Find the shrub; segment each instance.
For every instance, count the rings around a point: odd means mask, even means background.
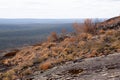
[[[87,56],[88,58],[97,56],[97,52],[98,51],[94,50],[89,54]]]
[[[96,34],[96,27],[95,23],[93,23],[91,19],[86,19],[84,22],[83,28],[84,32],[89,33]]]
[[[91,19],[87,19],[83,22],[85,23],[77,24],[79,23],[75,23],[74,22],[73,27],[76,33],[80,33],[85,32],[86,33],[97,34],[97,30],[96,23],[93,23]]]
[[[13,70],[10,70],[4,73],[3,76],[4,77],[3,80],[14,80],[16,78],[15,75],[15,70],[11,69]]]
[[[74,23],[73,26],[73,28],[77,34],[83,32],[83,30],[82,27],[83,29],[83,24],[81,23],[82,24]]]
[[[92,39],[92,35],[87,33],[81,33],[79,36],[79,40],[87,40]]]
[[[106,32],[103,30],[99,30],[99,34],[104,34]]]
[[[42,70],[46,70],[50,68],[52,66],[51,61],[47,61],[45,62],[41,64],[40,64],[39,68]]]
[[[56,32],[51,32],[51,34],[52,35],[48,36],[48,41],[57,41],[58,40],[58,36]]]
[[[27,69],[25,70],[20,74],[23,75],[29,75],[33,73],[31,69]]]
[[[108,36],[109,35],[115,35],[113,34],[117,31],[113,30],[107,30],[105,34]]]

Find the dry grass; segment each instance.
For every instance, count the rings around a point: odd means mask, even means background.
[[[4,80],[13,80],[17,78],[17,76],[15,76],[15,71],[16,70],[12,69],[6,72],[2,75],[3,79]]]
[[[98,34],[99,33],[100,34],[104,34],[106,32],[103,30],[99,30]]]
[[[95,36],[91,35],[93,34],[87,33],[82,33],[78,35],[68,38],[67,38],[63,41],[59,43],[55,42],[45,42],[38,46],[33,46],[33,48],[30,47],[29,49],[27,48],[26,50],[26,48],[19,52],[12,58],[4,60],[4,64],[13,65],[17,65],[15,66],[19,67],[18,71],[22,71],[20,72],[22,73],[17,75],[23,75],[21,76],[27,75],[31,75],[34,70],[34,69],[30,71],[28,68],[33,66],[34,64],[38,64],[39,66],[38,70],[46,70],[64,61],[68,61],[73,60],[84,57],[85,58],[95,57],[98,56],[111,54],[115,52],[120,50],[120,43],[119,45],[120,41],[119,39],[120,35],[118,31],[110,30],[107,31],[105,31],[104,35],[103,33]]]
[[[33,71],[32,70],[28,68],[29,69],[27,69],[20,73],[20,75],[24,75],[23,76],[25,75],[29,75],[33,73]]]
[[[45,62],[41,64],[40,63],[39,69],[44,70],[45,70],[49,69],[52,65],[51,61],[47,61]]]
[[[84,25],[84,28],[80,28],[81,26],[82,25],[75,24],[74,26],[76,30],[77,35],[73,35],[64,39],[63,41],[57,41],[59,38],[57,34],[53,32],[50,37],[50,40],[42,43],[39,45],[35,45],[31,47],[28,47],[24,48],[18,52],[15,53],[17,54],[8,59],[3,60],[3,64],[15,66],[16,67],[13,67],[12,71],[8,71],[2,74],[5,76],[2,76],[4,80],[14,79],[15,75],[20,76],[24,76],[32,74],[34,71],[39,70],[46,70],[60,64],[60,63],[69,61],[78,59],[79,58],[87,58],[99,56],[104,55],[112,54],[116,52],[120,52],[120,30],[109,30],[103,31],[105,30],[98,31],[98,34],[96,34],[96,29],[94,29],[95,25],[94,27],[95,24],[92,23],[91,20],[86,20],[82,26]],[[14,69],[18,69],[16,70],[14,72]],[[13,76],[13,78],[10,77]],[[92,27],[89,27],[90,26]]]

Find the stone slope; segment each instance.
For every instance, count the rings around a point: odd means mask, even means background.
[[[113,54],[106,56],[97,57],[93,58],[85,59],[84,60],[79,62],[79,61],[75,63],[73,62],[72,61],[60,66],[57,66],[53,68],[41,73],[39,72],[35,72],[35,76],[31,77],[34,80],[120,80],[120,53],[115,53],[117,54]]]
[[[107,20],[98,24],[98,27],[101,29],[107,30],[108,29],[119,29],[120,27],[120,16],[116,16],[118,17],[114,17]]]

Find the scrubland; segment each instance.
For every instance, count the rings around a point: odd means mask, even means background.
[[[10,80],[21,79],[24,77],[31,75],[36,71],[40,71],[38,70],[44,71],[53,67],[57,65],[59,65],[63,64],[68,61],[73,61],[77,59],[82,59],[101,56],[103,55],[106,56],[110,54],[113,54],[117,52],[120,52],[120,28],[116,29],[117,28],[108,29],[104,29],[97,23],[92,22],[92,20],[88,19],[86,19],[83,24],[73,23],[74,32],[68,33],[64,29],[61,33],[61,35],[59,35],[55,32],[52,32],[50,36],[48,36],[47,40],[41,43],[26,47],[20,50],[16,50],[12,52],[10,52],[5,55],[4,56],[2,60],[1,58],[1,64],[5,66],[6,68],[6,69],[0,72],[0,79],[6,80]],[[102,28],[99,28],[100,27]]]

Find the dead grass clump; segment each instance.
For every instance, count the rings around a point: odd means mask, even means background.
[[[28,68],[29,69],[27,69],[20,73],[20,75],[26,76],[32,74],[34,72],[32,70]]]
[[[56,43],[48,43],[46,47],[49,48],[53,47],[57,45]]]
[[[92,50],[94,51],[90,51],[92,52],[88,54],[87,57],[88,58],[97,56],[97,51],[96,50]]]
[[[52,67],[52,65],[51,61],[45,61],[47,62],[42,62],[44,63],[40,64],[39,69],[44,70],[46,70]]]
[[[114,36],[118,38],[120,41],[120,29],[114,33]]]
[[[97,49],[98,54],[99,53],[103,53],[105,55],[111,54],[115,52],[116,48],[111,45],[112,44],[102,43]]]
[[[66,55],[66,60],[69,60],[67,61],[72,60],[73,60],[75,56],[72,54],[68,54],[70,55]]]
[[[105,35],[109,36],[107,35],[115,35],[113,34],[117,31],[113,30],[107,30],[105,34]]]
[[[79,38],[79,40],[87,40],[92,39],[92,35],[87,33],[82,33],[78,36]]]
[[[104,34],[105,32],[105,30],[101,30],[103,29],[99,30],[99,34]]]
[[[57,64],[62,62],[63,60],[64,62],[64,59],[61,55],[59,58],[55,59],[55,63]]]
[[[42,58],[47,59],[49,57],[49,53],[45,53],[41,56],[39,57]]]
[[[36,56],[33,60],[33,62],[34,64],[43,62],[44,61],[48,59],[50,54],[51,53],[45,52],[47,53],[37,54]]]
[[[48,36],[48,42],[53,42],[58,40],[58,36],[56,32],[51,32],[51,34],[52,35]]]
[[[63,42],[68,42],[70,38],[65,38]],[[62,42],[61,41],[61,43],[62,43]]]
[[[1,75],[3,76],[3,80],[15,80],[17,77],[14,75],[16,74],[14,69],[12,69],[8,71]]]
[[[32,49],[37,50],[41,50],[42,47],[40,46],[34,46],[34,48]]]
[[[81,47],[85,45],[87,43],[84,41],[80,41],[79,43],[79,47]]]
[[[119,45],[120,41],[118,41],[120,40],[116,41],[112,43],[112,47],[117,48],[115,49],[120,49],[120,43]]]
[[[73,42],[77,41],[77,37],[71,37],[70,39],[69,37],[69,42]]]
[[[5,59],[7,60],[4,60],[1,62],[5,65],[9,65],[10,63],[9,64],[9,59]]]
[[[64,48],[62,47],[52,47],[51,50],[53,52],[51,52],[53,56],[58,56],[61,52],[61,50],[62,52]]]
[[[25,61],[27,62],[23,62],[19,64],[19,67],[21,67],[21,69],[25,69],[33,65],[33,61],[28,61],[30,62]]]

